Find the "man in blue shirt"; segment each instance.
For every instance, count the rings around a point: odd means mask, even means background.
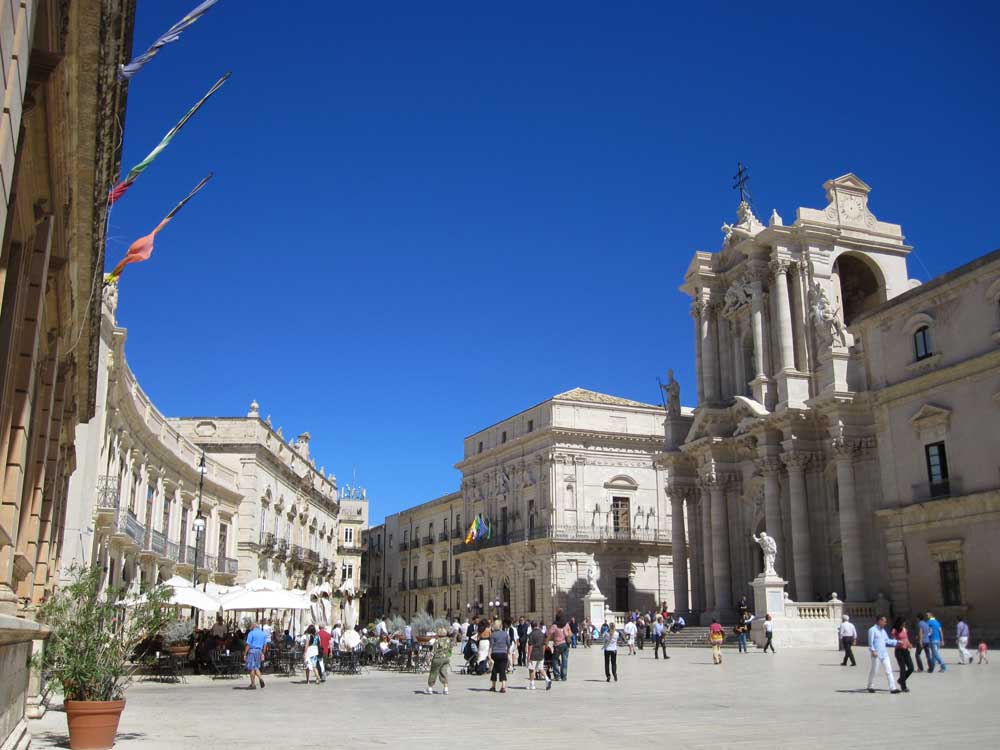
[[[266,687],[260,671],[262,662],[268,647],[268,637],[258,623],[254,623],[252,630],[247,634],[244,655],[246,667],[250,680],[250,689],[256,689],[255,680],[259,680],[261,689]]]
[[[929,668],[931,664],[930,636],[931,630],[926,620],[926,613],[920,613],[918,616],[918,640],[916,648],[916,653],[917,671],[924,672],[924,667],[921,658],[922,652],[927,659]]]
[[[868,632],[868,644],[871,657],[871,666],[868,679],[867,689],[869,693],[875,693],[874,683],[880,664],[887,676],[890,692],[895,695],[901,692],[897,687],[887,647],[896,645],[897,641],[889,637],[885,630],[887,620],[885,616],[881,615],[876,618],[876,624],[871,627]]]
[[[931,651],[931,655],[928,664],[928,673],[932,673],[936,663],[940,668],[941,673],[947,670],[940,653],[940,649],[943,643],[943,637],[941,623],[935,619],[933,613],[927,612],[927,624],[930,630],[930,634],[929,638]]]

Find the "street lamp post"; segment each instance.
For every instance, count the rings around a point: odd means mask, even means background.
[[[192,525],[195,533],[195,552],[193,566],[193,572],[192,587],[197,588],[199,548],[203,533],[206,527],[206,520],[202,513],[201,506],[203,489],[204,477],[207,472],[205,460],[205,453],[203,449],[199,467],[200,478],[199,478],[198,501],[196,515]],[[192,609],[192,618],[196,619],[197,617],[194,606]],[[207,578],[205,585],[203,590],[207,590]]]

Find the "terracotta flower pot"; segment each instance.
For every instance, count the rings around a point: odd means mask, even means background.
[[[69,730],[69,742],[71,750],[111,750],[117,733],[121,714],[125,705],[125,699],[115,701],[80,701],[66,700],[64,704]]]

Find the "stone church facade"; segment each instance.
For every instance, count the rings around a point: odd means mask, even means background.
[[[972,607],[986,578],[973,583],[974,570],[997,570],[972,537],[973,508],[985,503],[983,520],[997,524],[998,434],[975,414],[997,415],[997,262],[921,287],[907,276],[907,247],[900,225],[879,221],[868,207],[869,186],[850,173],[825,184],[827,205],[822,209],[799,208],[795,221],[787,226],[775,211],[765,227],[745,202],[739,206],[737,224],[723,226],[725,239],[719,252],[696,252],[680,288],[691,297],[696,343],[698,406],[690,416],[668,408],[665,451],[657,457],[675,519],[675,565],[689,570],[686,590],[678,589],[678,608],[709,616],[732,617],[739,597],[751,598],[750,581],[764,568],[753,534],[766,530],[778,542],[777,570],[788,582],[786,591],[794,602],[828,601],[835,591],[848,611],[871,614],[876,607],[909,614],[912,608]],[[973,483],[947,482],[941,424],[977,442],[967,453],[981,456],[980,468],[964,467]],[[962,321],[944,354],[934,348],[929,330]],[[964,595],[942,589],[945,576],[964,577]],[[1000,621],[985,597],[976,599],[987,620]],[[963,433],[955,430],[959,410],[969,420]],[[981,287],[966,296],[961,290],[973,283]],[[957,529],[944,518],[963,519]]]

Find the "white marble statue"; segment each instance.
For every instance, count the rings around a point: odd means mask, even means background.
[[[777,548],[776,543],[774,538],[770,536],[763,530],[759,536],[752,534],[752,538],[760,547],[763,553],[765,566],[764,575],[777,575],[774,565],[776,557]]]
[[[808,297],[811,315],[817,332],[826,343],[838,343],[842,346],[846,345],[846,340],[844,324],[840,317],[840,310],[832,305],[822,287],[818,283],[814,282],[809,286]]]
[[[588,567],[587,572],[587,577],[590,593],[600,594],[600,592],[597,581],[598,577],[598,573],[597,568],[594,562],[591,562]]]

